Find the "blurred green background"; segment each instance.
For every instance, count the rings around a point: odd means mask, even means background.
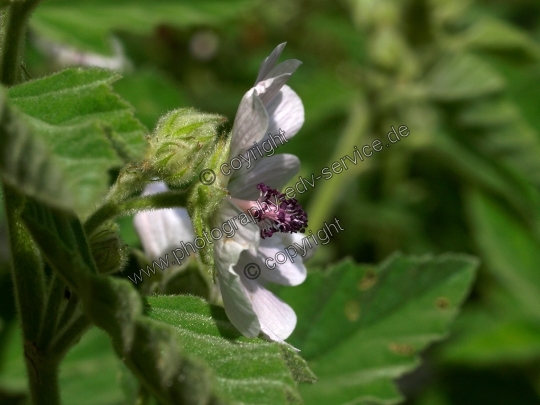
[[[119,69],[123,76],[114,89],[135,107],[137,116],[151,131],[159,117],[171,109],[190,106],[229,117],[229,128],[242,95],[252,86],[260,63],[278,43],[287,42],[282,59],[297,58],[304,62],[288,83],[300,96],[305,106],[305,124],[299,133],[279,151],[296,154],[302,161],[301,175],[308,178],[329,164],[378,138],[384,140],[391,127],[408,126],[411,135],[301,195],[300,200],[309,213],[311,229],[318,230],[323,222],[339,218],[345,229],[324,246],[308,266],[324,266],[347,255],[362,263],[378,263],[396,250],[408,254],[463,252],[480,257],[482,265],[472,292],[449,337],[424,353],[422,367],[399,380],[409,405],[484,404],[540,404],[540,3],[536,0],[405,0],[207,1],[116,1],[113,6],[102,0],[46,1],[31,18],[26,69],[29,77],[36,78],[77,63],[99,63]],[[0,317],[7,326],[15,317],[7,265],[6,228],[2,225],[0,252]],[[129,219],[120,221],[124,240],[136,248],[139,242]],[[11,329],[0,327],[0,356],[10,357],[4,348]],[[126,274],[139,268],[133,259]],[[17,403],[16,391],[9,401]]]

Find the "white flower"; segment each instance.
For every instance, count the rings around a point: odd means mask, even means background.
[[[301,284],[306,276],[306,270],[299,255],[293,263],[287,261],[271,270],[264,265],[266,257],[273,257],[279,251],[302,239],[303,235],[277,232],[302,232],[307,222],[307,217],[295,200],[290,200],[278,192],[299,170],[299,160],[295,155],[281,154],[257,160],[250,170],[243,168],[234,172],[227,187],[232,198],[225,198],[212,224],[216,227],[254,206],[261,206],[269,208],[258,211],[258,224],[251,223],[240,227],[232,238],[226,238],[216,241],[214,256],[218,279],[226,313],[235,327],[248,337],[256,337],[261,331],[272,340],[281,341],[289,336],[296,326],[296,316],[292,308],[265,288],[265,282],[272,282],[291,286]],[[295,60],[289,60],[275,66],[285,44],[280,44],[262,64],[255,85],[243,97],[236,116],[232,132],[230,159],[240,155],[247,156],[248,149],[253,147],[254,142],[262,142],[281,131],[287,139],[296,134],[304,122],[304,110],[300,97],[284,83],[302,62]],[[260,276],[254,280],[246,276],[245,267],[253,263],[260,269]],[[265,204],[278,198],[279,210]]]
[[[194,237],[191,221],[186,208],[171,208],[137,213],[134,217],[134,225],[143,246],[145,252],[151,260],[157,260],[165,254],[178,247],[179,241],[192,241]],[[141,195],[151,195],[167,191],[168,189],[164,182],[154,182],[147,185]]]
[[[265,288],[265,283],[272,282],[292,286],[302,283],[306,277],[306,270],[299,255],[292,264],[289,260],[271,270],[264,265],[266,257],[273,257],[280,251],[296,242],[300,244],[304,235],[290,232],[302,232],[307,222],[307,216],[294,199],[288,199],[278,191],[299,171],[300,161],[295,155],[283,154],[256,159],[250,168],[244,167],[231,173],[227,186],[230,196],[223,200],[211,223],[212,228],[219,227],[253,207],[257,207],[256,222],[240,225],[232,237],[224,237],[214,242],[214,260],[217,272],[217,278],[225,309],[230,321],[244,336],[255,337],[262,332],[272,340],[282,341],[290,335],[296,326],[296,316],[292,308]],[[285,83],[301,62],[296,60],[288,60],[276,66],[276,62],[286,44],[280,44],[262,64],[255,85],[242,98],[233,126],[229,160],[239,155],[247,156],[248,151],[257,141],[260,145],[279,133],[286,139],[292,138],[304,123],[304,108],[298,95]],[[192,225],[183,209],[141,212],[135,216],[135,226],[140,236],[145,250],[151,257],[156,258],[173,249],[183,240],[193,240]],[[244,268],[253,263],[259,267],[260,275],[257,279],[247,278]],[[157,183],[146,188],[147,193],[167,191],[164,183]]]

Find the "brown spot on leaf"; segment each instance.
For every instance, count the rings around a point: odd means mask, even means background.
[[[346,302],[344,310],[345,314],[345,315],[349,321],[353,322],[357,320],[360,316],[361,311],[360,306],[358,302],[354,300],[349,300],[351,301]]]
[[[436,299],[435,303],[437,307],[438,308],[442,310],[448,309],[450,306],[450,302],[448,298],[444,297],[440,297]]]
[[[399,355],[408,356],[412,356],[415,352],[415,350],[413,346],[409,344],[390,343],[388,347],[393,352]]]
[[[362,291],[365,291],[371,288],[377,281],[377,276],[374,270],[372,269],[368,269],[360,281],[358,285],[358,289]]]

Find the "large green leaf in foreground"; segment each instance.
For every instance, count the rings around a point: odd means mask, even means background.
[[[45,144],[46,150],[54,159],[62,173],[62,179],[40,171],[38,165],[44,158],[36,162],[36,158],[21,159],[37,181],[42,178],[47,183],[56,182],[58,189],[69,190],[69,194],[74,200],[74,206],[78,212],[84,214],[91,210],[108,189],[109,181],[108,171],[112,168],[121,166],[124,162],[141,158],[145,147],[144,133],[146,129],[133,116],[132,108],[111,90],[110,84],[120,77],[112,71],[100,69],[68,69],[59,73],[10,88],[9,95],[11,103],[21,110],[20,119],[33,135],[32,143],[17,145],[22,151],[35,149],[38,145]],[[54,190],[51,186],[51,199],[55,196]],[[40,197],[38,193],[28,193]]]
[[[35,134],[23,120],[23,115],[9,102],[6,89],[0,88],[0,174],[3,181],[22,192],[54,206],[61,207],[69,207],[73,206],[72,197],[66,183],[66,178],[58,160],[50,151],[43,139]]]
[[[270,342],[260,339],[251,339],[243,337],[230,322],[222,308],[209,305],[201,298],[185,296],[157,296],[148,298],[151,309],[150,317],[172,325],[178,331],[179,339],[185,351],[204,359],[217,373],[217,386],[226,399],[248,404],[275,404],[300,403],[295,380],[302,382],[314,382],[314,377],[301,358],[288,346]]]
[[[307,404],[394,404],[400,401],[401,397],[392,380],[411,370],[419,364],[418,352],[431,342],[446,336],[449,325],[467,294],[475,274],[476,260],[468,256],[448,255],[437,257],[405,257],[397,255],[392,257],[378,267],[359,265],[346,261],[324,273],[311,274],[303,285],[293,289],[284,289],[281,295],[297,312],[299,323],[289,342],[299,348],[320,381],[313,385],[301,387],[301,392]]]

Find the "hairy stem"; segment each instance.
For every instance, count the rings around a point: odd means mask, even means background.
[[[84,225],[84,228],[87,235],[91,235],[100,225],[109,220],[122,216],[126,216],[141,211],[164,208],[175,208],[185,206],[188,195],[186,192],[176,191],[172,191],[135,198],[130,199],[118,204],[108,202],[103,205],[88,218]]]
[[[26,30],[26,24],[31,12],[39,2],[39,0],[28,0],[15,2],[9,6],[3,18],[3,26],[1,42],[0,67],[0,80],[3,85],[10,86],[22,81],[22,70],[21,65],[24,52],[24,46]]]
[[[12,274],[18,311],[23,331],[25,359],[33,405],[59,405],[58,368],[59,359],[48,357],[45,345],[37,344],[41,332],[40,327],[44,321],[43,317],[45,304],[44,279],[42,269],[42,263],[28,231],[19,216],[24,204],[24,197],[10,186],[4,184],[4,201],[9,233],[9,238],[12,257]]]
[[[41,269],[42,263],[29,233],[21,220],[20,215],[24,202],[24,197],[11,187],[4,183],[4,201],[8,227],[12,264],[12,275],[18,312],[21,318],[21,322],[24,339],[37,342],[45,302],[44,279]]]
[[[60,403],[58,380],[58,372],[59,358],[50,356],[47,352],[46,342],[40,341],[41,329],[44,319],[45,293],[42,261],[29,233],[22,221],[20,215],[24,205],[24,196],[7,184],[3,183],[5,211],[8,226],[12,265],[12,273],[17,307],[23,331],[25,361],[27,368],[31,398],[34,405],[56,405]],[[21,67],[24,51],[26,26],[29,15],[40,0],[26,0],[12,3],[1,17],[2,28],[0,40],[0,82],[7,87],[22,81]],[[47,300],[51,305],[53,301]]]
[[[52,358],[38,348],[31,342],[25,341],[25,345],[24,349],[25,359],[28,371],[30,392],[33,405],[55,405],[60,404],[60,398],[58,386],[58,374],[59,358]]]

